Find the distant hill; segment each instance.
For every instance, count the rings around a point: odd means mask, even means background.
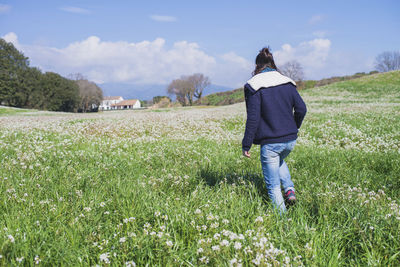
[[[372,99],[375,98],[388,97],[396,101],[400,101],[400,70],[382,73],[378,73],[371,75],[366,75],[362,77],[355,79],[347,80],[330,84],[325,86],[317,87],[310,90],[310,93],[314,94],[319,92],[324,91],[324,95],[334,95],[341,92],[346,92],[348,95],[355,94],[359,97],[364,97]]]
[[[204,96],[201,100],[196,102],[197,105],[212,105],[217,106],[224,105],[228,105],[244,101],[244,93],[243,88],[239,88],[233,90],[222,92],[215,93]]]
[[[243,88],[239,88],[232,90],[223,92],[219,92],[206,95],[202,98],[201,102],[197,101],[196,104],[199,105],[217,105],[215,106],[223,105],[227,105],[245,101],[244,100],[244,95]],[[307,80],[297,83],[298,90],[301,90],[324,86],[325,85],[336,83],[343,81],[347,81],[357,79],[363,77],[368,77],[378,75],[376,71],[373,71],[368,73],[357,73],[353,75],[346,76],[342,76],[327,78],[319,80]]]
[[[130,99],[151,100],[156,96],[163,96],[167,95],[166,90],[168,84],[153,84],[147,85],[139,84],[117,83],[104,83],[99,85],[100,88],[102,88],[104,96],[121,96],[125,99]],[[216,85],[212,84],[204,90],[203,94],[209,94],[231,90],[232,88],[224,86]]]

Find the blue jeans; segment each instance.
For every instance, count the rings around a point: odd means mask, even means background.
[[[297,141],[295,140],[284,143],[280,143],[266,144],[261,146],[260,152],[260,156],[262,168],[268,194],[274,206],[279,212],[280,214],[284,213],[286,209],[284,201],[281,190],[281,184],[286,193],[289,189],[294,190],[294,185],[291,179],[288,167],[284,160],[289,154],[293,149]]]

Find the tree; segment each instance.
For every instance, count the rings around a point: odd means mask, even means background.
[[[21,85],[20,89],[22,89],[21,94],[21,101],[20,106],[26,108],[33,108],[40,109],[42,108],[41,103],[45,102],[46,95],[43,95],[41,84],[42,84],[43,75],[39,68],[32,67],[27,70],[23,72],[20,83]]]
[[[295,81],[301,81],[304,79],[304,75],[303,68],[299,62],[295,60],[293,60],[287,62],[279,68],[280,72],[284,75],[289,77],[290,78]]]
[[[0,104],[5,104],[10,106],[19,107],[44,109],[56,111],[63,111],[72,112],[77,110],[79,98],[79,89],[76,83],[63,77],[56,73],[48,72],[44,74],[37,68],[29,67],[29,59],[23,55],[23,53],[17,50],[12,43],[9,43],[0,38]]]
[[[42,92],[45,97],[44,102],[42,108],[48,110],[55,111],[76,112],[79,106],[80,97],[79,96],[79,88],[76,82],[63,77],[56,73],[51,72],[47,72],[43,75],[42,84]]]
[[[70,79],[75,81],[78,86],[79,90],[79,94],[80,100],[78,111],[81,112],[85,112],[96,111],[100,104],[103,98],[103,94],[102,89],[93,82],[88,81],[82,74],[78,73],[74,74],[71,74],[68,76]]]
[[[200,73],[196,73],[191,76],[189,76],[189,81],[193,84],[194,90],[194,96],[200,100],[202,96],[204,89],[210,85],[211,83],[209,78]]]
[[[156,96],[154,97],[153,98],[153,107],[164,108],[170,106],[171,102],[171,101],[170,97],[166,96]]]
[[[181,78],[180,79],[176,79],[171,82],[167,88],[167,92],[171,95],[175,94],[177,101],[181,103],[184,106],[191,105],[193,100],[193,91],[195,90],[192,90],[191,86],[186,77],[188,76],[181,76]]]
[[[164,100],[165,99],[170,102],[171,102],[171,99],[167,96],[157,96],[153,97],[153,104],[155,104],[159,103],[159,102]]]
[[[22,76],[29,68],[29,63],[28,58],[24,56],[21,52],[16,49],[12,43],[7,43],[4,39],[0,38],[0,104],[4,103],[10,106],[15,106],[19,108],[25,97],[23,87],[21,86]]]
[[[375,67],[378,71],[382,72],[386,72],[394,70],[399,70],[400,68],[400,52],[396,51],[387,51],[378,55],[375,60]]]
[[[202,95],[205,88],[211,84],[210,79],[202,74],[198,73],[188,76],[181,76],[181,78],[172,81],[167,88],[167,92],[171,95],[175,95],[177,100],[184,106],[193,104],[193,97],[200,99]]]

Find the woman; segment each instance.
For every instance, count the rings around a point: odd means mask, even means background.
[[[286,211],[285,202],[282,195],[281,186],[283,187],[285,194],[286,205],[293,205],[296,201],[294,185],[291,179],[288,167],[284,160],[294,148],[296,142],[298,129],[299,129],[306,114],[306,105],[297,91],[295,82],[289,78],[279,73],[275,64],[272,54],[268,48],[263,48],[256,57],[256,66],[252,77],[244,86],[247,115],[246,127],[242,145],[243,156],[250,157],[251,144],[257,144],[261,145],[260,154],[261,162],[264,178],[269,196],[272,201],[274,206],[281,214]]]

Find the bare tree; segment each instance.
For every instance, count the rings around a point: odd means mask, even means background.
[[[200,100],[202,96],[204,89],[210,85],[211,83],[209,78],[200,73],[197,73],[190,76],[189,77],[189,81],[193,84],[194,90],[194,96],[198,99]]]
[[[192,91],[190,88],[190,83],[186,80],[185,76],[181,76],[181,78],[180,79],[176,79],[171,82],[167,88],[167,91],[169,95],[175,95],[178,102],[179,102],[184,106],[186,106],[192,102],[193,96],[191,93]]]
[[[202,74],[198,73],[188,76],[182,76],[178,79],[172,81],[167,88],[168,95],[175,95],[177,100],[184,106],[191,105],[193,104],[194,97],[200,99],[202,95],[205,88],[210,85],[210,81],[208,77]]]
[[[375,67],[378,71],[382,72],[386,72],[394,70],[399,70],[400,68],[400,52],[396,51],[387,51],[378,55],[375,60]]]
[[[74,73],[76,74],[72,74],[68,75],[69,78],[75,81],[79,88],[80,103],[79,110],[81,112],[93,111],[94,110],[99,107],[101,101],[102,101],[103,97],[103,93],[101,89],[93,82],[88,81],[83,75],[79,73]]]
[[[295,60],[293,60],[287,62],[279,68],[280,72],[284,75],[290,77],[292,80],[297,81],[301,81],[304,79],[304,75],[303,68],[299,62]]]

